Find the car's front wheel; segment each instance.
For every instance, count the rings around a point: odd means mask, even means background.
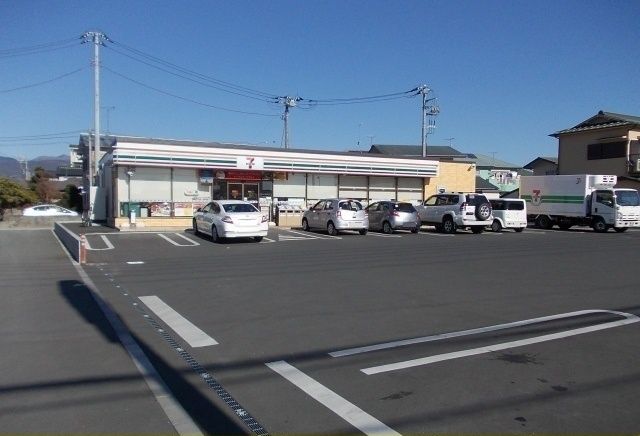
[[[310,231],[310,227],[306,218],[305,217],[302,221],[302,229],[305,231]]]
[[[368,231],[368,229],[360,229],[359,232],[360,235],[366,235]]]
[[[257,236],[253,237],[254,241],[259,242],[260,242],[264,239],[263,238],[262,236]]]
[[[603,233],[607,231],[607,226],[603,218],[596,218],[594,221],[592,226],[594,231],[599,233]]]
[[[199,233],[196,220],[194,218],[192,221],[192,226],[194,235],[198,235]]]

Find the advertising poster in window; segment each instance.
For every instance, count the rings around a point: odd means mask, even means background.
[[[193,207],[193,203],[174,203],[174,213],[175,217],[182,217],[193,216],[194,209]]]
[[[155,202],[153,203],[148,203],[148,207],[150,212],[150,215],[155,217],[158,216],[162,216],[171,217],[171,204],[167,202]]]

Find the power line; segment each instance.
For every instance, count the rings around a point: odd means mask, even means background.
[[[35,87],[47,84],[67,77],[77,73],[85,69],[85,67],[83,67],[67,73],[66,73],[48,80],[31,84],[18,87],[10,89],[0,90],[0,93],[6,93],[26,89]]]
[[[85,132],[82,130],[74,130],[72,131],[67,131],[61,132],[49,133],[34,135],[10,136],[4,136],[0,137],[0,141],[13,140],[26,140],[47,139],[52,139],[52,137],[56,138],[63,137],[68,137],[73,134],[79,134]],[[67,136],[61,136],[65,134]]]
[[[208,83],[205,81],[189,77],[183,74],[180,74],[170,70],[140,59],[122,52],[111,47],[106,46],[112,51],[135,61],[180,78],[217,90],[235,95],[253,99],[270,103],[274,103],[275,96],[263,96],[256,94],[253,95],[249,93],[237,91],[225,88],[216,84]],[[203,76],[203,80],[208,80],[214,83],[218,83],[214,79],[210,79]],[[197,73],[193,73],[194,77]]]
[[[26,47],[0,50],[0,59],[3,59],[21,56],[44,53],[61,50],[73,47],[79,46],[79,38],[69,38],[69,39],[37,45]]]
[[[268,117],[276,117],[279,115],[244,111],[222,107],[209,104],[168,92],[144,83],[117,72],[110,68],[103,65],[102,68],[107,71],[126,80],[136,84],[140,86],[171,97],[209,108],[230,112],[248,115],[252,115]]]
[[[196,81],[188,76],[194,77],[200,80],[195,82],[205,85],[200,81],[210,82],[205,86],[209,86],[222,91],[249,98],[274,102],[277,98],[276,94],[261,91],[224,81],[189,69],[172,63],[119,42],[112,41],[114,45],[123,48],[132,54],[127,54],[108,46],[109,49],[121,55],[146,65],[188,80]],[[166,68],[178,71],[183,74],[178,74],[168,70]],[[210,85],[215,84],[216,86]]]

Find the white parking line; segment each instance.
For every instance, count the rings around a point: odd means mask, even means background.
[[[180,244],[174,241],[170,238],[163,234],[158,233],[157,235],[174,245],[177,246],[181,247],[196,246],[200,245],[200,243],[189,238],[179,233],[172,233],[175,235],[179,237],[184,239],[190,243],[188,244]]]
[[[114,247],[112,243],[107,239],[106,235],[100,235],[101,239],[102,239],[106,246],[106,248],[93,248],[90,246],[88,238],[85,238],[85,246],[87,250],[98,251],[112,250]]]
[[[156,296],[143,296],[138,298],[165,323],[188,343],[191,347],[204,347],[218,344],[219,343],[209,336],[169,306]]]
[[[402,238],[402,236],[400,235],[388,234],[376,233],[372,232],[368,232],[367,235],[368,236],[380,237],[387,238]]]
[[[393,348],[460,337],[471,335],[484,333],[546,322],[561,319],[600,313],[607,313],[620,316],[627,318],[633,318],[637,316],[621,312],[605,310],[582,310],[571,312],[541,317],[513,322],[484,327],[454,332],[447,333],[389,342],[354,348],[346,349],[329,353],[330,357],[342,357]]]
[[[418,234],[426,236],[445,237],[452,237],[455,235],[451,234],[447,234],[437,233],[426,231],[428,232],[422,232],[422,231],[418,233]]]
[[[303,232],[292,230],[287,230],[285,231],[293,233],[295,234],[304,236],[309,238],[320,239],[342,239],[341,237],[329,235],[319,235],[309,232]]]
[[[289,381],[304,392],[352,425],[367,435],[401,435],[361,409],[291,365],[284,361],[277,361],[264,364]]]
[[[586,327],[568,330],[561,332],[534,337],[526,339],[513,341],[465,350],[437,355],[384,365],[367,368],[360,370],[365,374],[370,375],[377,374],[440,362],[464,357],[482,354],[544,342],[561,339],[569,337],[627,325],[639,322],[640,317],[632,314],[612,311],[598,310],[593,311],[583,311],[589,313],[610,313],[625,317],[626,319]],[[559,319],[560,315],[555,315],[553,319]]]

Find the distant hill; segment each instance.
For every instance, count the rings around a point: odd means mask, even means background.
[[[11,178],[22,179],[23,177],[18,161],[12,158],[4,157],[0,156],[0,177],[6,177]]]
[[[37,157],[29,161],[29,168],[31,172],[37,167],[42,167],[47,171],[55,173],[59,166],[69,166],[69,155],[59,155],[61,156],[51,157],[45,156]]]
[[[59,166],[69,166],[69,155],[61,155],[59,156],[45,156],[37,157],[28,161],[28,168],[32,173],[35,168],[40,167],[44,168],[48,172],[54,174]],[[19,162],[13,158],[0,156],[0,177],[5,177],[22,179],[23,177]]]

